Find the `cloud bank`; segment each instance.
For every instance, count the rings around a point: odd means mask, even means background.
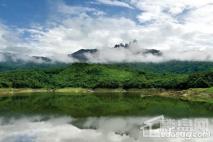
[[[97,59],[91,58],[90,61],[95,62],[106,62],[110,61],[121,62],[125,61],[132,62],[145,62],[149,61],[158,62],[172,60],[213,61],[213,20],[212,16],[213,12],[213,5],[211,0],[206,0],[197,2],[190,0],[182,0],[178,1],[172,0],[157,0],[153,1],[147,0],[128,0],[124,2],[116,0],[97,0],[96,2],[90,5],[97,5],[97,3],[130,9],[133,13],[135,10],[139,11],[133,18],[129,18],[125,14],[121,15],[116,15],[116,11],[113,15],[109,15],[106,11],[98,9],[94,7],[78,6],[69,5],[62,1],[58,1],[57,3],[50,3],[52,10],[49,17],[44,25],[36,25],[36,24],[26,28],[12,28],[2,24],[0,24],[0,52],[10,52],[18,54],[18,58],[24,58],[25,60],[26,55],[31,56],[43,56],[48,57],[56,61],[69,62],[73,62],[74,60],[66,56],[80,49],[100,49],[100,55]],[[131,53],[142,49],[156,49],[160,50],[164,53],[162,57],[144,56],[136,56]],[[138,46],[134,49],[135,51],[129,50],[111,50],[114,45],[121,42],[125,43],[135,39],[138,41]],[[0,56],[0,61],[4,58]],[[27,34],[29,36],[23,36]]]
[[[96,63],[100,63],[127,62],[155,62],[153,63],[164,62],[173,60],[186,61],[213,61],[213,49],[209,48],[203,49],[185,49],[185,50],[173,48],[168,49],[164,49],[158,50],[158,51],[160,55],[156,54],[150,54],[152,53],[147,54],[147,49],[145,48],[141,48],[140,44],[135,43],[137,44],[130,44],[128,48],[104,48],[100,49],[95,53],[89,54],[91,53],[86,53],[84,54],[88,60],[86,61],[89,62]],[[148,49],[151,50],[153,49]]]

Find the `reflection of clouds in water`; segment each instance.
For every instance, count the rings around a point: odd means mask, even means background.
[[[144,138],[140,137],[140,133],[138,130],[139,126],[147,119],[143,117],[137,117],[115,118],[89,118],[85,120],[75,120],[68,117],[53,118],[47,119],[43,117],[26,117],[19,119],[12,119],[0,118],[0,142],[101,142],[135,142],[139,141],[152,142],[160,142],[158,141],[167,142],[180,142],[185,141],[181,139],[159,139]],[[199,139],[187,140],[190,142],[212,142],[213,137],[206,139]],[[213,124],[211,119],[210,129],[213,130]]]

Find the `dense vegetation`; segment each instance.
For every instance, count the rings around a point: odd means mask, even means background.
[[[171,73],[184,74],[189,73],[202,72],[213,71],[213,62],[196,61],[168,61],[170,62],[152,63],[134,63],[118,64],[118,65],[123,67],[127,66],[127,67],[141,71],[145,71],[157,73]]]
[[[174,61],[172,62],[163,63],[157,64],[150,63],[114,64],[95,64],[77,63],[69,65],[57,67],[54,64],[54,67],[38,68],[33,68],[17,69],[8,71],[4,71],[0,72],[0,87],[3,88],[11,87],[18,88],[54,88],[73,87],[96,88],[126,88],[156,88],[177,89],[181,89],[203,87],[209,87],[213,86],[213,62],[180,62]]]
[[[11,62],[6,61],[4,62],[0,62],[0,72],[5,71],[10,71],[20,69],[40,69],[51,68],[60,67],[64,67],[68,64],[62,63],[42,63],[26,62],[17,61]]]
[[[213,117],[213,104],[209,102],[190,101],[172,98],[163,97],[155,96],[149,97],[151,96],[144,97],[136,96],[131,94],[127,95],[117,94],[106,94],[108,95],[100,94],[81,95],[63,94],[40,93],[38,94],[12,96],[0,97],[0,114],[5,115],[24,114],[40,114],[69,115],[73,117],[104,116],[150,116],[163,115],[171,117]]]

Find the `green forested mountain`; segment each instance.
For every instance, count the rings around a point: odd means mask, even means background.
[[[152,63],[133,63],[119,64],[119,65],[124,67],[126,66],[132,69],[134,69],[140,71],[145,71],[157,73],[175,73],[182,74],[191,73],[200,72],[213,71],[213,62],[191,61],[168,61],[170,62]]]
[[[5,71],[0,72],[0,87],[30,88],[52,88],[73,87],[96,88],[119,88],[117,87],[126,88],[156,88],[177,89],[181,89],[197,87],[208,87],[213,86],[213,62],[181,62],[174,61],[170,62],[157,64],[151,63],[143,63],[109,64],[94,64],[78,63],[56,67],[56,65],[52,66],[40,67],[29,68],[19,67],[13,70]]]
[[[64,67],[68,65],[64,63],[43,63],[27,62],[21,62],[23,61],[19,62],[20,61],[15,62],[11,61],[12,62],[5,61],[7,62],[0,62],[0,72],[9,71],[11,71],[19,69],[48,69],[58,67]]]

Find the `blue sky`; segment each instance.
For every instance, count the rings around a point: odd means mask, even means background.
[[[125,60],[127,55],[129,61],[154,61],[175,59],[188,60],[213,60],[213,9],[212,0],[199,1],[189,0],[121,0],[34,0],[0,0],[0,52],[10,52],[20,54],[24,53],[32,56],[37,55],[53,57],[57,60],[67,61],[66,55],[74,52],[80,49],[92,49],[96,48],[108,54],[100,55],[107,60],[111,59],[121,61]],[[146,58],[134,57],[132,53],[144,49],[157,49],[167,52],[166,56],[161,59],[154,59],[151,57]],[[127,52],[119,51],[118,55],[108,49],[119,43],[128,43],[136,39],[138,41],[136,46]]]
[[[45,24],[51,12],[54,12],[54,5],[58,3],[62,2],[62,0],[19,0],[15,2],[14,0],[0,0],[0,20],[5,24],[9,26],[26,27],[36,23],[37,24]],[[98,1],[90,0],[64,0],[63,2],[69,6],[77,6],[95,8],[95,9],[104,11],[107,14],[113,16],[123,16],[136,20],[135,18],[135,14],[139,12],[137,9],[132,9],[121,7],[116,7],[109,5],[104,5],[96,3]]]
[[[35,22],[41,23],[44,22],[48,15],[48,1],[44,0],[19,0],[16,2],[13,1],[15,0],[0,0],[0,18],[5,24],[13,26],[25,26]]]

